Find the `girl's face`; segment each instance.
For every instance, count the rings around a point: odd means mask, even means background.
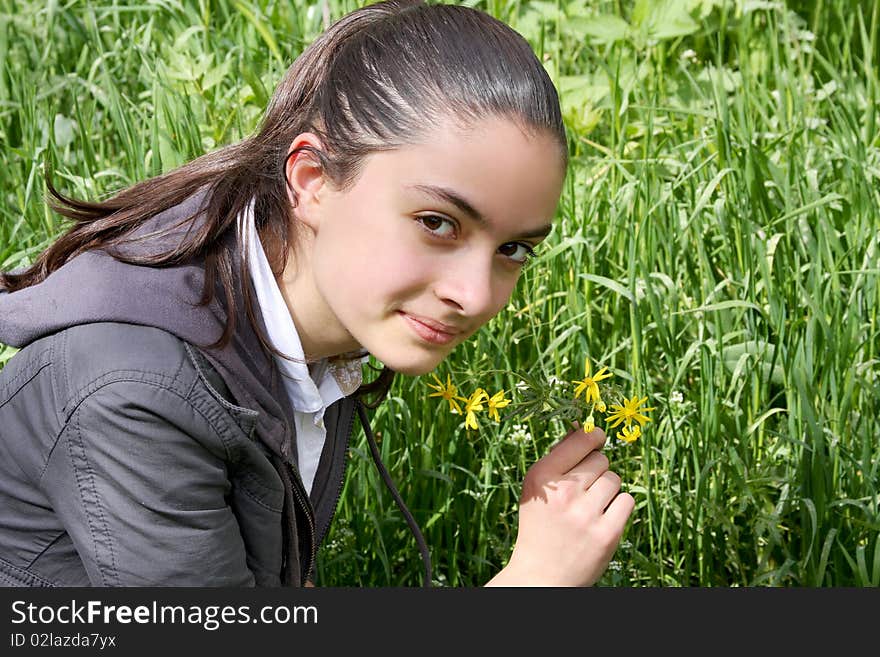
[[[565,175],[557,141],[546,135],[527,136],[510,120],[495,118],[483,120],[467,132],[448,126],[437,126],[423,143],[369,155],[354,185],[340,192],[322,178],[317,168],[298,158],[289,164],[288,177],[298,197],[297,216],[307,226],[305,238],[294,254],[295,270],[284,272],[282,286],[307,356],[318,357],[342,353],[362,347],[387,366],[402,374],[417,375],[431,371],[456,347],[505,307],[531,251],[549,233]],[[292,147],[314,142],[312,134],[298,136]]]

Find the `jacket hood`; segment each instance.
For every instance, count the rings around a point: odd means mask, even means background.
[[[288,461],[293,447],[292,412],[271,354],[265,351],[246,316],[238,273],[241,261],[237,231],[231,231],[225,238],[231,256],[236,306],[235,330],[227,347],[210,350],[207,346],[218,340],[224,331],[227,315],[222,287],[217,282],[214,298],[209,304],[200,306],[205,271],[203,258],[172,266],[155,267],[127,264],[100,250],[89,251],[73,258],[37,284],[12,293],[0,291],[0,342],[20,348],[42,337],[76,325],[98,322],[122,322],[149,326],[162,329],[198,347],[220,374],[232,394],[241,405],[259,411],[256,430],[263,443],[279,457]],[[175,245],[201,218],[207,196],[203,190],[177,206],[156,215],[139,226],[118,250],[123,256],[164,252]],[[259,310],[255,308],[260,327],[264,328]],[[161,237],[155,233],[166,229],[171,231]]]

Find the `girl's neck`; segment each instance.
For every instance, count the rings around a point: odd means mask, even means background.
[[[343,355],[358,350],[360,346],[351,335],[340,323],[315,285],[305,248],[299,250],[288,258],[287,266],[281,276],[276,279],[283,298],[295,325],[306,360],[312,362]]]

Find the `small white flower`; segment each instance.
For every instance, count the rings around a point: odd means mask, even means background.
[[[818,101],[822,101],[828,98],[835,93],[838,88],[837,83],[833,80],[823,85],[816,93],[814,98]]]
[[[523,446],[532,442],[532,437],[526,425],[524,424],[517,424],[512,427],[510,432],[506,437],[507,443],[517,446]]]
[[[815,41],[815,34],[808,30],[801,30],[796,33],[796,36],[799,40],[807,42],[811,42]]]
[[[677,391],[673,391],[670,397],[670,401],[674,404],[680,404],[683,400],[683,395],[680,391],[676,390]]]

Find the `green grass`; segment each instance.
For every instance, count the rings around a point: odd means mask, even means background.
[[[561,89],[573,160],[554,233],[542,257],[529,267],[509,307],[437,370],[459,382],[511,390],[516,378],[504,372],[536,371],[565,380],[580,379],[585,356],[613,370],[619,383],[657,406],[642,438],[632,445],[613,444],[606,453],[638,503],[619,549],[600,584],[614,586],[877,586],[880,582],[880,497],[877,418],[880,413],[880,237],[880,136],[878,110],[880,0],[797,2],[664,1],[524,2],[470,2],[513,24],[532,44]],[[29,262],[64,226],[43,204],[42,166],[52,162],[60,186],[71,194],[98,197],[250,133],[285,66],[321,30],[324,4],[295,1],[95,3],[2,0],[0,9],[0,269]],[[515,540],[517,499],[524,472],[564,430],[511,416],[472,433],[427,395],[426,379],[400,379],[373,421],[383,457],[430,544],[437,582],[453,586],[481,585],[503,565]],[[324,585],[418,585],[421,567],[414,540],[372,465],[363,436],[356,435],[340,508],[320,557],[319,582]],[[360,3],[330,1],[325,12],[334,19]],[[513,441],[513,425],[525,423],[532,439]]]

